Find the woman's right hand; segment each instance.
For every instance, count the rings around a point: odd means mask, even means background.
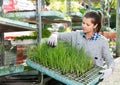
[[[57,33],[55,33],[51,34],[51,35],[48,39],[48,45],[52,47],[55,47],[57,44],[57,35],[58,37]]]
[[[111,68],[103,70],[102,69],[99,73],[104,75],[99,79],[103,80],[109,78],[109,76],[113,73],[113,69]]]

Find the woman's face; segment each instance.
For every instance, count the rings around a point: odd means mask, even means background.
[[[82,21],[82,28],[84,33],[93,33],[95,28],[96,28],[97,25],[94,25],[92,22],[93,18],[88,18],[84,17]]]

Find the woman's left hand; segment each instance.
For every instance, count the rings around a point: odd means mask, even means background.
[[[98,73],[100,73],[104,75],[99,79],[103,80],[108,78],[112,73],[112,68],[108,68],[110,69],[102,70]]]

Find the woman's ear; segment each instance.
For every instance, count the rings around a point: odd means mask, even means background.
[[[98,25],[97,23],[95,26],[94,24],[94,28],[95,30]]]

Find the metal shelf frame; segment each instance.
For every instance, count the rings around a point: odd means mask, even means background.
[[[102,74],[99,74],[99,71],[103,68],[95,67],[91,69],[91,70],[87,72],[83,75],[79,77],[76,77],[75,74],[69,74],[69,73],[64,75],[62,74],[61,73],[61,72],[55,69],[54,70],[46,67],[37,63],[34,62],[28,59],[27,58],[26,63],[27,65],[39,71],[40,72],[42,73],[40,74],[45,74],[63,83],[67,85],[94,85],[98,83],[100,79],[101,76],[102,78]],[[42,80],[41,81],[43,80],[43,76],[42,75]],[[42,83],[44,82],[40,82]]]

